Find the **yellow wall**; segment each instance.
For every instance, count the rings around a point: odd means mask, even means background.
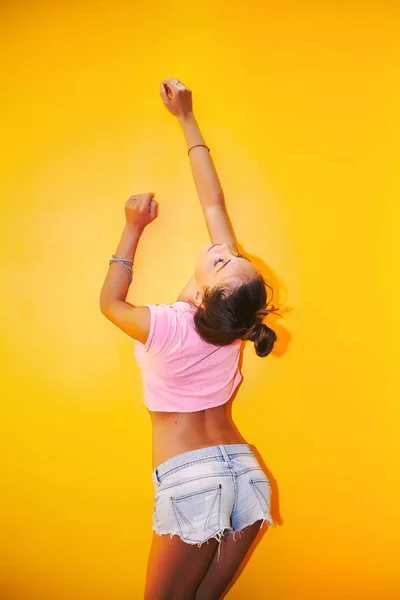
[[[281,281],[280,295],[293,310],[280,323],[289,339],[282,355],[259,360],[250,344],[245,350],[242,387],[235,402],[234,418],[246,439],[257,447],[269,469],[273,487],[273,515],[279,526],[270,529],[228,597],[233,600],[393,599],[400,597],[397,545],[399,534],[399,383],[394,364],[400,329],[396,290],[399,280],[398,219],[399,215],[394,142],[398,135],[397,50],[394,43],[399,14],[397,3],[381,0],[361,2],[221,2],[32,2],[5,3],[1,12],[2,96],[1,129],[6,141],[1,162],[2,398],[1,561],[3,600],[124,600],[142,598],[147,554],[151,539],[152,494],[149,417],[142,402],[140,373],[133,357],[133,341],[103,317],[97,305],[101,286],[123,228],[123,204],[132,193],[155,192],[160,206],[158,220],[144,233],[137,254],[134,282],[127,298],[134,304],[173,302],[192,274],[197,253],[209,241],[191,175],[183,134],[158,97],[160,80],[177,76],[193,90],[194,108],[217,167],[238,239],[248,252],[262,257]]]

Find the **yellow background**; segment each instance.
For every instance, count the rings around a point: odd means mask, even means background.
[[[258,449],[268,466],[273,488],[272,514],[279,526],[269,529],[228,598],[260,600],[399,599],[399,382],[395,362],[400,331],[399,309],[398,183],[394,144],[398,136],[398,48],[394,47],[400,7],[395,1],[323,2],[221,2],[22,2],[1,5],[2,102],[1,283],[2,414],[1,419],[1,600],[129,600],[143,597],[144,576],[151,535],[152,502],[150,420],[142,401],[140,372],[133,358],[133,341],[103,317],[98,306],[100,289],[123,228],[123,205],[132,193],[154,192],[160,205],[158,220],[145,231],[136,256],[136,268],[128,299],[135,304],[174,302],[192,274],[198,251],[209,241],[196,194],[182,132],[159,98],[159,82],[168,77],[180,78],[193,92],[194,110],[217,167],[237,236],[246,251],[263,258],[280,282],[279,294],[292,309],[279,324],[288,339],[283,353],[260,360],[250,344],[244,349],[244,381],[234,404],[234,419],[245,438]]]

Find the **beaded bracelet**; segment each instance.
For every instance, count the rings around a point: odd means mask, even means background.
[[[205,147],[209,150],[207,151],[210,152],[210,148],[207,146],[203,144],[199,144],[192,146],[188,151],[188,156],[190,152],[193,148],[200,146],[203,147]]]

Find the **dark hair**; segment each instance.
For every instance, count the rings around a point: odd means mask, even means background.
[[[259,275],[233,290],[226,283],[210,288],[206,288],[203,293],[203,303],[199,308],[191,300],[190,304],[197,308],[194,314],[194,322],[197,332],[205,341],[217,346],[229,345],[237,339],[250,340],[254,342],[256,352],[259,357],[266,357],[271,351],[277,338],[276,333],[269,327],[262,323],[264,317],[278,309],[273,307],[267,310],[267,297],[266,286],[271,287],[264,281],[263,276]]]

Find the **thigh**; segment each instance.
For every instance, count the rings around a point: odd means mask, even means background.
[[[236,532],[235,536],[229,535],[223,538],[219,551],[215,555],[197,590],[194,600],[219,600],[229,584],[233,579],[245,557],[257,536],[261,537],[260,526],[263,520],[260,520],[240,531]]]
[[[149,555],[146,578],[145,600],[192,600],[198,587],[206,572],[215,553],[218,543],[216,539],[211,539],[200,547],[182,541],[178,535],[164,535],[160,536],[156,535],[153,539]]]

